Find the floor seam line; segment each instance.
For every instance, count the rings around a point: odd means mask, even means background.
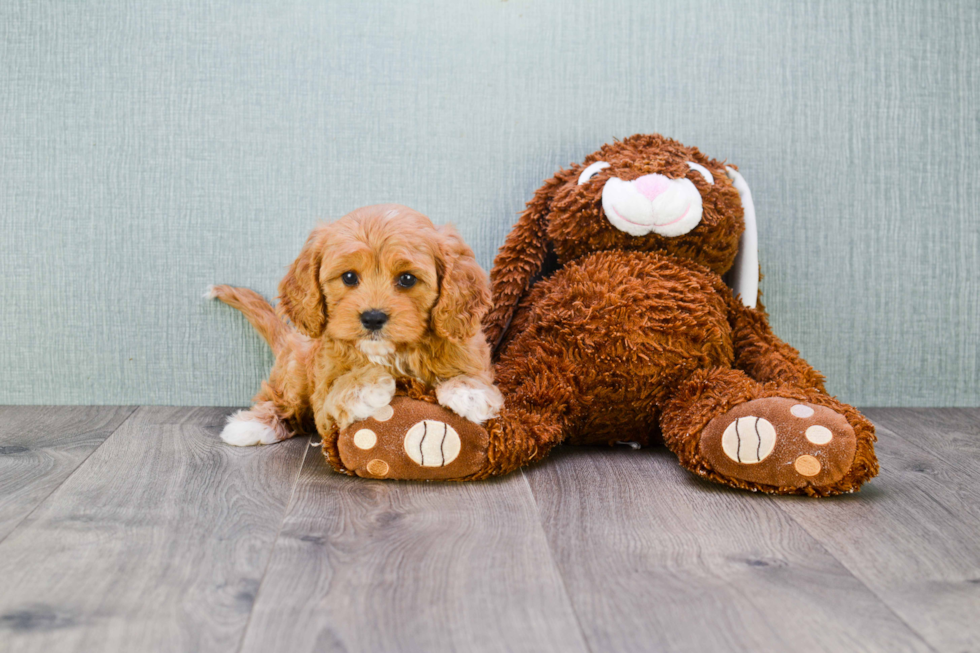
[[[876,431],[876,435],[879,430],[887,432],[888,434],[898,438],[921,453],[937,460],[944,464],[955,468],[967,476],[972,476],[973,471],[962,467],[955,459],[949,460],[944,457],[938,455],[934,452],[923,447],[916,441],[904,436],[893,428],[875,423],[873,421]]]
[[[75,466],[67,476],[63,479],[26,514],[13,526],[7,534],[0,538],[0,546],[22,526],[25,521],[50,499],[50,497],[62,487],[68,480],[72,478],[83,465],[98,451],[104,446],[106,442],[126,424],[129,422],[142,406],[136,405],[130,412],[112,431]]]
[[[568,591],[563,573],[555,558],[552,550],[551,543],[544,528],[541,511],[537,499],[528,479],[524,469],[520,469],[521,476],[532,500],[537,519],[539,529],[545,541],[548,556],[558,576],[562,591],[567,600],[586,651],[592,652],[591,646],[584,632],[580,616],[575,608],[574,604]]]
[[[311,448],[312,436],[306,436],[306,445],[296,471],[289,498],[284,509],[282,518],[275,537],[269,550],[269,555],[263,570],[249,614],[243,629],[239,643],[235,650],[240,653],[244,645],[245,640],[250,627],[255,608],[258,604],[262,589],[284,527],[294,501],[302,471],[305,465],[306,458]]]
[[[789,518],[800,528],[829,556],[844,568],[852,578],[868,590],[871,595],[875,597],[884,608],[903,624],[931,651],[939,653],[938,649],[934,647],[930,641],[916,628],[905,619],[877,592],[863,580],[842,560],[831,552],[820,539],[815,536],[805,524],[797,520],[795,516],[783,508],[779,501],[771,497],[767,497],[769,501],[775,504],[781,513]]]

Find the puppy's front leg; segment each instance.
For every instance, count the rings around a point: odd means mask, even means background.
[[[337,424],[340,429],[344,429],[353,422],[373,416],[380,408],[389,405],[395,393],[396,384],[391,375],[379,368],[352,371],[334,380],[325,400],[325,408]]]
[[[497,416],[504,402],[503,397],[499,390],[490,382],[479,378],[460,374],[441,383],[436,386],[436,394],[439,404],[451,410],[461,416],[473,422],[481,424],[487,420]]]

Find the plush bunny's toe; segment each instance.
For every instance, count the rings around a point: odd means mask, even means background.
[[[710,421],[700,437],[700,453],[716,473],[751,483],[782,488],[825,487],[840,481],[849,471],[855,458],[856,444],[855,432],[844,416],[828,408],[786,398],[768,397],[743,403]]]
[[[486,466],[489,441],[487,430],[459,416],[437,404],[397,395],[391,402],[372,417],[355,423],[340,432],[335,444],[342,468],[361,477],[412,480],[457,480],[467,478],[481,471]]]

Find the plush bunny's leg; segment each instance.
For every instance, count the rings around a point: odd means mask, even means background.
[[[489,436],[485,428],[458,415],[436,403],[434,393],[424,391],[419,383],[418,390],[406,393],[401,387],[392,402],[369,418],[355,422],[345,429],[333,431],[324,438],[323,451],[328,461],[339,471],[368,478],[412,480],[466,480],[482,473],[487,463]]]
[[[562,437],[563,429],[560,404],[554,401],[554,382],[544,382],[524,386],[507,398],[499,416],[481,426],[458,415],[437,403],[436,393],[416,381],[400,378],[394,401],[371,418],[355,422],[343,430],[333,428],[323,437],[323,453],[336,471],[371,478],[414,480],[473,480],[508,473],[544,457]],[[551,389],[544,396],[534,389]],[[541,404],[551,397],[547,408]]]
[[[683,382],[664,408],[661,418],[661,427],[667,446],[678,455],[682,465],[704,477],[730,486],[773,493],[821,496],[853,491],[878,472],[873,450],[874,427],[854,409],[815,389],[798,389],[788,385],[760,384],[739,370],[715,368],[696,372]]]

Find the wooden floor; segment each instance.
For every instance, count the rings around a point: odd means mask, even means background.
[[[0,407],[0,651],[11,651],[591,651],[980,651],[980,409],[867,409],[878,428],[882,475],[858,494],[826,500],[763,496],[716,487],[687,474],[664,449],[564,449],[540,466],[501,479],[468,484],[395,483],[347,478],[330,473],[308,437],[265,448],[227,447],[216,437],[230,409],[145,407]]]

